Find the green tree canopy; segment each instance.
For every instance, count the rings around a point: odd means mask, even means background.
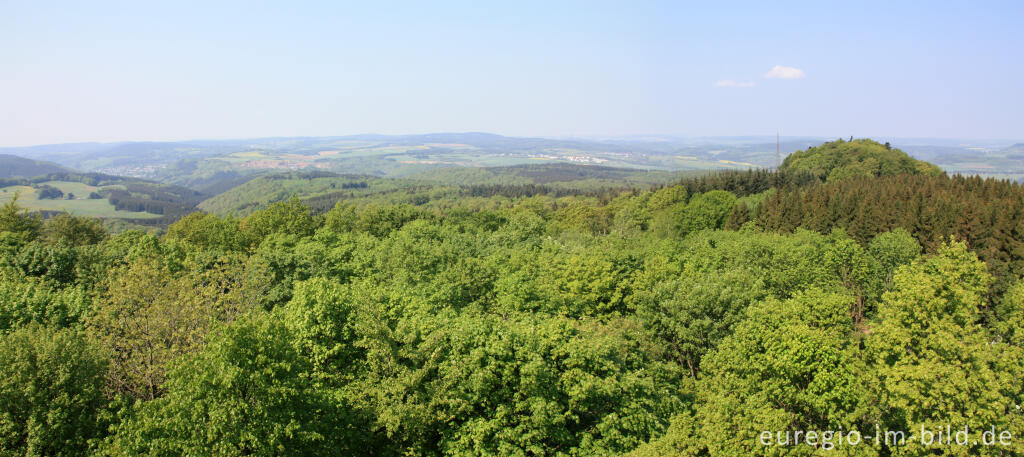
[[[948,424],[957,429],[967,426],[976,433],[970,438],[980,444],[980,433],[990,427],[1019,436],[1024,430],[1024,421],[1019,405],[1022,381],[1019,354],[1002,350],[980,323],[980,308],[986,304],[985,297],[991,278],[982,262],[961,243],[953,242],[940,250],[936,255],[902,268],[895,275],[893,289],[879,306],[878,324],[871,328],[866,344],[873,369],[879,404],[888,406],[882,417],[885,426],[892,430],[906,430],[918,433],[921,428],[935,430]],[[962,455],[1006,455],[1006,448],[975,444],[964,449]],[[919,442],[908,442],[907,446],[894,449],[892,455],[921,455],[925,450]],[[1002,362],[1004,356],[1012,356],[1019,362],[1008,365]],[[1024,449],[1019,441],[1015,441],[1014,453]]]
[[[938,166],[914,159],[901,150],[889,147],[868,139],[859,139],[851,141],[841,139],[831,142],[827,142],[819,146],[796,152],[786,157],[778,170],[786,172],[811,172],[823,180],[834,181],[854,177],[867,177],[888,176],[900,174],[922,174],[934,176],[942,173]]]
[[[678,231],[682,236],[704,229],[718,229],[723,228],[731,213],[736,202],[736,196],[726,191],[716,190],[693,196],[677,216]]]
[[[73,246],[79,246],[95,244],[106,239],[108,235],[100,220],[93,218],[75,216],[67,213],[61,213],[47,220],[44,229],[47,237],[52,243]]]
[[[366,450],[357,444],[366,439],[366,432],[349,427],[351,416],[343,400],[317,388],[310,376],[312,365],[292,344],[292,335],[285,324],[264,314],[239,320],[216,333],[202,352],[187,356],[174,363],[167,376],[166,395],[142,405],[128,416],[104,449],[106,455],[141,455],[162,456],[203,455],[234,456],[330,455],[351,455]]]
[[[0,337],[0,456],[89,456],[90,440],[103,437],[106,432],[104,414],[108,401],[104,394],[108,361],[107,354],[91,343],[77,330],[52,330],[39,326],[29,326]]]
[[[42,233],[43,221],[36,215],[31,215],[23,208],[17,204],[18,194],[15,194],[14,197],[0,208],[0,233],[8,232],[14,235],[19,242],[26,242],[31,241],[39,237]]]
[[[196,212],[186,216],[169,226],[166,235],[167,239],[186,241],[204,249],[218,249],[226,251],[241,250],[248,246],[250,242],[245,233],[241,231],[239,221],[230,216],[223,218],[210,214]]]
[[[292,197],[291,199],[274,203],[264,209],[251,214],[242,220],[240,224],[241,229],[258,241],[273,233],[283,233],[304,236],[312,235],[317,227],[317,222],[310,213],[310,209],[306,206],[296,197]]]

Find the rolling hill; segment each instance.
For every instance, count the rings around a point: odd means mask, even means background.
[[[771,165],[774,155],[774,138],[770,144],[759,139],[685,140],[672,138],[600,140],[509,137],[484,133],[439,133],[420,135],[359,135],[339,137],[273,138],[210,141],[93,143],[0,148],[0,152],[51,161],[81,170],[156,180],[214,193],[224,190],[223,182],[242,182],[253,176],[299,170],[317,170],[388,177],[410,176],[444,167],[495,167],[530,164],[568,163],[663,171],[713,169],[742,169]],[[784,144],[787,151],[818,143],[811,140],[795,140]]]
[[[0,154],[0,178],[4,178],[23,177],[27,178],[54,173],[71,172],[74,171],[55,163],[44,161],[29,159],[13,155],[5,154]]]
[[[594,165],[585,165],[557,162],[546,164],[529,164],[500,167],[475,168],[469,167],[448,167],[429,170],[412,176],[421,179],[456,185],[477,185],[492,184],[507,185],[530,184],[555,185],[570,185],[577,188],[592,187],[620,187],[634,185],[644,185],[663,184],[677,179],[681,176],[693,172],[656,170],[649,171],[632,168],[613,167]]]
[[[628,188],[646,188],[675,181],[684,176],[705,173],[701,171],[678,172],[656,171],[649,172],[635,169],[561,163],[480,168],[474,167],[451,167],[437,168],[403,178],[384,178],[367,175],[343,174],[320,171],[297,171],[261,176],[201,202],[197,208],[211,213],[243,216],[274,203],[294,196],[303,200],[316,211],[326,211],[339,201],[367,200],[372,199],[397,204],[423,205],[432,202],[448,201],[504,192],[508,190],[495,188],[513,186],[517,194],[552,194],[583,193],[605,189]]]
[[[1004,149],[1002,152],[1008,154],[1024,154],[1024,143],[1016,143]]]
[[[846,140],[840,139],[790,154],[780,166],[780,171],[809,172],[824,180],[830,181],[859,176],[890,176],[900,174],[924,174],[932,176],[941,174],[942,170],[936,165],[915,159],[899,149],[891,147],[889,143],[883,144],[867,139]]]
[[[87,216],[108,219],[122,219],[136,224],[154,226],[164,226],[195,210],[197,204],[208,196],[187,188],[132,178],[92,173],[61,172],[26,178],[0,178],[0,203],[5,203],[16,197],[20,206],[47,216],[65,211],[80,216]]]
[[[368,135],[157,142],[83,143],[0,148],[0,153],[48,161],[79,170],[147,179],[183,186],[214,195],[258,176],[298,170],[315,170],[386,177],[412,177],[443,168],[479,168],[534,164],[583,164],[662,171],[770,168],[776,165],[774,136],[715,137],[623,137],[599,139],[514,137],[473,132],[412,135]],[[1010,178],[1024,177],[1024,167],[1019,144],[1011,146],[1012,141],[917,138],[898,139],[888,138],[879,142],[888,141],[917,159],[930,161],[948,172]],[[820,145],[827,138],[811,137],[783,137],[780,147],[783,156]]]

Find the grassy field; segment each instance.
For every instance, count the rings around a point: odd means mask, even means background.
[[[53,181],[48,181],[41,184],[52,186],[59,189],[66,195],[70,193],[74,194],[76,198],[87,198],[91,192],[95,192],[101,188],[77,182]]]
[[[102,217],[107,218],[155,218],[161,216],[143,212],[119,211],[104,198],[98,199],[88,199],[88,195],[99,188],[76,182],[65,182],[51,181],[43,184],[55,187],[68,194],[69,192],[75,195],[75,200],[59,199],[37,199],[37,190],[29,186],[12,186],[0,188],[0,204],[9,202],[18,192],[18,204],[30,210],[66,211],[78,216]]]

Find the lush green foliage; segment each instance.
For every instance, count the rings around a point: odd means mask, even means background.
[[[104,391],[107,356],[76,330],[52,330],[32,325],[0,336],[0,456],[67,456],[84,455],[90,447],[90,441],[105,435],[103,413],[108,403]]]
[[[204,352],[184,357],[175,363],[166,380],[164,396],[141,405],[127,417],[103,451],[109,455],[141,455],[164,456],[199,455],[252,455],[256,456],[349,454],[355,452],[363,438],[359,430],[351,429],[345,401],[315,387],[309,361],[290,343],[292,336],[281,322],[262,316],[253,316],[228,327],[213,337]]]
[[[0,217],[0,455],[195,455],[578,456],[631,454],[641,456],[834,455],[863,456],[1020,455],[1020,445],[932,448],[884,444],[832,449],[804,444],[764,446],[763,431],[916,429],[945,425],[1024,433],[1024,287],[1018,237],[1020,190],[1010,183],[919,175],[821,180],[807,173],[742,172],[700,177],[657,189],[557,193],[531,187],[437,188],[425,205],[369,197],[339,203],[320,215],[295,198],[273,202],[243,218],[194,213],[171,225],[162,237],[130,231],[110,237],[92,221],[64,215],[44,222],[9,204]]]
[[[0,234],[2,234],[4,243],[11,244],[31,241],[40,236],[42,229],[42,220],[36,215],[30,215],[27,211],[18,205],[18,196],[16,195],[0,208]]]
[[[809,172],[824,180],[833,181],[855,177],[867,177],[890,176],[905,174],[922,174],[930,176],[936,176],[942,173],[937,166],[914,159],[902,151],[891,147],[888,143],[883,145],[869,139],[860,139],[848,141],[841,139],[788,155],[779,170],[798,172]]]
[[[906,230],[927,250],[934,251],[951,236],[966,241],[968,245],[987,265],[996,280],[993,284],[993,292],[1000,295],[1024,270],[1024,214],[1020,210],[1024,205],[1024,187],[1014,183],[989,179],[940,176],[936,177],[903,175],[879,178],[861,178],[799,188],[781,189],[769,197],[757,210],[757,224],[767,230],[788,232],[800,227],[826,233],[839,226],[860,243],[866,243],[878,233],[899,228]]]

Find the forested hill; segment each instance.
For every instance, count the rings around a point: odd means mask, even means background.
[[[327,196],[335,201],[376,192],[385,192],[397,189],[414,186],[414,182],[400,179],[383,179],[375,176],[344,174],[321,171],[297,171],[261,176],[250,180],[238,186],[202,201],[197,207],[203,211],[222,215],[232,214],[243,216],[276,202],[294,197],[308,199]]]
[[[13,155],[5,154],[0,154],[0,178],[5,178],[22,177],[27,178],[54,173],[60,173],[73,172],[73,170],[64,167],[55,163],[29,159]]]
[[[611,189],[645,189],[678,181],[685,176],[697,176],[708,172],[686,171],[672,172],[578,164],[552,163],[494,167],[443,167],[402,178],[384,178],[373,176],[335,173],[323,171],[297,171],[261,176],[210,198],[198,205],[201,210],[222,215],[231,214],[243,216],[265,207],[274,202],[296,197],[306,202],[318,213],[329,211],[338,201],[364,201],[374,200],[379,203],[406,203],[417,205],[443,201],[445,205],[469,206],[469,197],[489,197],[499,195],[511,197],[544,194],[576,194],[602,192]]]
[[[796,152],[788,156],[780,166],[780,170],[799,172],[809,172],[829,181],[860,176],[891,176],[901,174],[923,174],[934,176],[942,173],[940,168],[927,162],[916,160],[901,150],[891,147],[888,143],[882,144],[869,139],[852,139],[848,141],[841,139]]]
[[[501,167],[450,167],[436,168],[412,176],[419,179],[434,181],[444,184],[463,185],[515,185],[519,184],[556,185],[579,188],[615,187],[663,184],[676,180],[681,176],[700,174],[694,171],[673,172],[665,171],[651,171],[643,169],[564,163],[551,163],[549,164],[532,164]]]

